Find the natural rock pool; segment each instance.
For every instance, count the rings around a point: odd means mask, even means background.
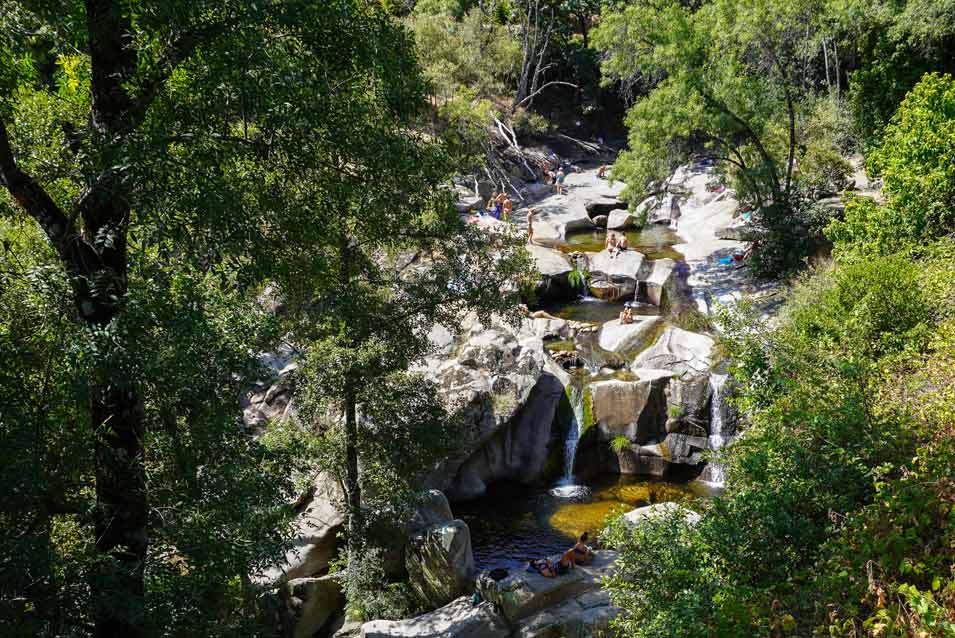
[[[591,503],[574,503],[562,502],[550,495],[547,488],[526,486],[512,483],[500,483],[490,486],[486,494],[480,498],[455,504],[453,508],[455,516],[465,521],[469,527],[476,566],[479,571],[503,567],[519,570],[527,560],[563,552],[572,545],[576,536],[585,531],[596,534],[610,517],[648,504],[664,502],[686,502],[701,495],[693,483],[675,483],[646,477],[606,475],[589,482],[594,497]]]
[[[650,260],[669,258],[676,260],[682,260],[684,256],[672,248],[673,245],[681,243],[681,239],[674,230],[665,225],[659,224],[650,224],[639,230],[613,231],[618,234],[624,234],[627,238],[630,249],[642,253]],[[563,241],[555,242],[554,247],[566,253],[579,252],[600,252],[605,248],[607,232],[603,227],[568,232]]]

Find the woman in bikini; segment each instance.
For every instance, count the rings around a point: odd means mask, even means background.
[[[572,549],[574,561],[578,564],[585,564],[593,558],[594,552],[586,543],[589,538],[588,532],[584,532],[579,538],[577,542]]]

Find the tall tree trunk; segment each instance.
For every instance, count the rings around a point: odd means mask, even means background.
[[[348,507],[348,566],[349,576],[353,576],[358,564],[359,554],[362,548],[360,541],[362,537],[361,502],[361,493],[359,479],[358,454],[358,439],[355,396],[352,388],[347,388],[345,399],[345,434],[346,456],[346,474],[344,482]]]
[[[97,504],[95,520],[96,548],[106,560],[99,575],[96,593],[95,634],[98,638],[125,636],[137,638],[144,636],[144,568],[148,541],[146,528],[148,515],[143,462],[143,444],[144,424],[142,404],[136,390],[131,387],[106,386],[95,389],[90,412],[97,436],[95,458],[96,494]]]

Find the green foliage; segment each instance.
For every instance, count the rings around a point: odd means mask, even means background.
[[[615,436],[610,442],[610,446],[613,451],[618,454],[622,452],[628,448],[632,444],[629,438],[625,436]]]
[[[912,249],[955,230],[955,165],[951,158],[951,149],[955,141],[955,80],[949,75],[927,74],[907,96],[885,131],[882,145],[869,156],[869,170],[882,175],[889,200],[882,207],[869,200],[858,198],[851,201],[846,207],[845,221],[835,221],[827,231],[841,253],[848,258]]]
[[[727,464],[728,492],[701,506],[702,520],[691,529],[678,517],[646,523],[633,531],[611,530],[627,570],[608,582],[613,600],[625,610],[616,623],[624,636],[657,636],[669,630],[688,636],[783,635],[879,636],[948,635],[955,593],[952,577],[955,493],[949,478],[955,468],[955,344],[952,337],[955,254],[950,238],[927,249],[921,263],[899,254],[835,265],[803,277],[794,290],[775,329],[763,328],[745,306],[721,312],[722,342],[740,386],[735,401],[745,419],[746,431],[720,458]]]
[[[850,0],[830,3],[832,14],[844,31],[844,41],[838,45],[858,58],[849,76],[847,105],[852,115],[857,133],[868,148],[881,145],[883,131],[907,93],[929,72],[952,73],[955,69],[951,50],[955,29],[955,9],[950,0],[920,0],[907,2]]]
[[[366,488],[350,541],[371,540],[407,517],[415,472],[447,449],[455,421],[426,382],[405,372],[432,348],[422,327],[455,323],[460,313],[476,306],[482,315],[513,310],[517,288],[510,275],[528,264],[519,237],[487,235],[462,224],[446,187],[456,148],[418,130],[429,88],[417,65],[411,35],[373,3],[337,2],[272,4],[175,2],[128,7],[136,22],[124,36],[133,59],[119,92],[142,109],[132,109],[102,137],[102,103],[90,100],[93,65],[117,61],[115,56],[90,57],[85,6],[51,7],[4,2],[0,14],[1,131],[20,170],[32,176],[70,222],[69,242],[94,251],[120,250],[122,268],[85,275],[58,242],[57,229],[24,198],[0,194],[0,389],[11,398],[0,409],[3,479],[1,562],[0,599],[21,602],[13,615],[0,615],[0,631],[32,635],[88,635],[98,610],[106,610],[153,636],[266,635],[273,616],[253,578],[281,560],[291,537],[292,504],[319,467],[343,469],[342,450],[355,449],[362,459],[361,486]],[[137,534],[149,539],[142,595],[128,575],[128,553],[121,546],[109,554],[96,550],[97,485],[105,470],[142,466],[145,485],[128,484],[125,496],[147,500],[149,521]],[[296,382],[303,397],[302,421],[260,436],[244,427],[239,399],[268,374],[256,356],[273,348],[282,336],[306,352]],[[89,406],[107,387],[134,392],[142,409],[144,454],[130,463],[102,444],[111,427],[95,421]],[[86,286],[115,311],[108,322],[83,321]],[[350,441],[334,418],[348,407],[359,411],[363,438]],[[270,283],[284,313],[267,313],[258,296]],[[98,215],[114,203],[125,211],[115,224],[97,228]]]
[[[515,80],[521,60],[520,46],[513,32],[504,25],[488,19],[478,7],[463,13],[456,12],[455,5],[460,8],[460,2],[436,2],[418,3],[408,20],[408,24],[415,37],[417,53],[426,78],[432,83],[434,94],[445,101],[452,99],[462,90],[473,91],[479,98],[488,98],[507,93]]]
[[[806,51],[814,50],[814,38],[826,33],[823,4],[815,1],[744,4],[723,0],[698,3],[637,2],[604,16],[594,34],[594,45],[605,54],[602,67],[606,81],[633,81],[638,77],[651,80],[651,91],[628,112],[629,147],[616,161],[613,174],[627,184],[625,195],[633,202],[654,191],[676,166],[701,151],[720,163],[742,199],[755,205],[754,220],[766,231],[757,243],[757,258],[751,262],[759,276],[793,272],[815,248],[821,228],[810,203],[817,195],[839,189],[849,169],[840,157],[845,135],[832,136],[843,118],[837,104],[817,94],[812,68],[806,65]]]

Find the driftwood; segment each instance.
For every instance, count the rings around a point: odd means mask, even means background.
[[[580,140],[564,134],[558,134],[558,137],[573,142],[588,152],[594,154],[598,154],[603,150],[601,146]]]

